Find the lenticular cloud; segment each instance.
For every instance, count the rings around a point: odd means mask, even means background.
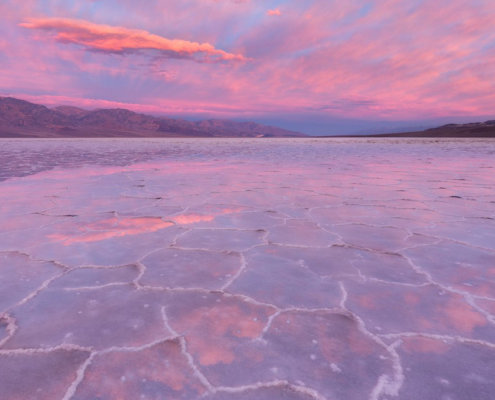
[[[83,20],[58,18],[41,18],[37,19],[30,19],[20,24],[22,27],[55,32],[55,39],[61,42],[78,44],[86,47],[87,49],[114,53],[121,53],[136,52],[142,50],[157,50],[169,57],[189,57],[197,60],[202,59],[222,61],[245,60],[244,56],[227,52],[216,48],[211,43],[201,43],[178,39],[169,39],[144,30],[130,29],[123,27],[98,24]]]

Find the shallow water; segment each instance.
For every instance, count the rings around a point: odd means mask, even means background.
[[[495,361],[495,140],[385,139],[177,139],[0,140],[0,391],[3,399],[357,399],[493,399]]]

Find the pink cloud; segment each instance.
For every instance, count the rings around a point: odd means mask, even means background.
[[[281,15],[281,11],[277,8],[278,9],[272,9],[267,11],[267,15],[270,16],[279,16]]]
[[[176,39],[170,39],[142,30],[130,29],[123,27],[98,24],[83,20],[60,18],[34,18],[20,24],[23,28],[52,31],[56,32],[55,39],[60,42],[78,44],[92,50],[121,53],[126,52],[133,52],[141,50],[159,50],[165,54],[169,53],[176,56],[192,56],[205,55],[211,59],[232,61],[233,60],[245,60],[245,57],[239,54],[233,54],[216,48],[209,43],[202,43]]]

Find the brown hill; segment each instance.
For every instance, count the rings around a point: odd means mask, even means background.
[[[0,97],[0,137],[296,137],[305,135],[300,133],[279,128],[257,124],[253,122],[239,122],[224,120],[210,120],[194,122],[185,120],[151,116],[130,111],[126,109],[103,109],[91,111],[69,106],[62,106],[51,109],[44,106],[9,97]]]
[[[81,117],[87,114],[89,110],[85,110],[77,107],[69,106],[59,106],[52,109],[67,116],[72,116]]]
[[[9,131],[34,131],[42,129],[51,129],[68,124],[70,120],[67,116],[43,106],[12,98],[0,98],[0,133],[5,129]]]

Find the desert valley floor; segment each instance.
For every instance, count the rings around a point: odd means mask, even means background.
[[[219,399],[246,400],[493,400],[495,388],[495,140],[373,139],[307,139],[148,139],[54,140],[6,139],[0,141],[0,394],[1,400]]]

